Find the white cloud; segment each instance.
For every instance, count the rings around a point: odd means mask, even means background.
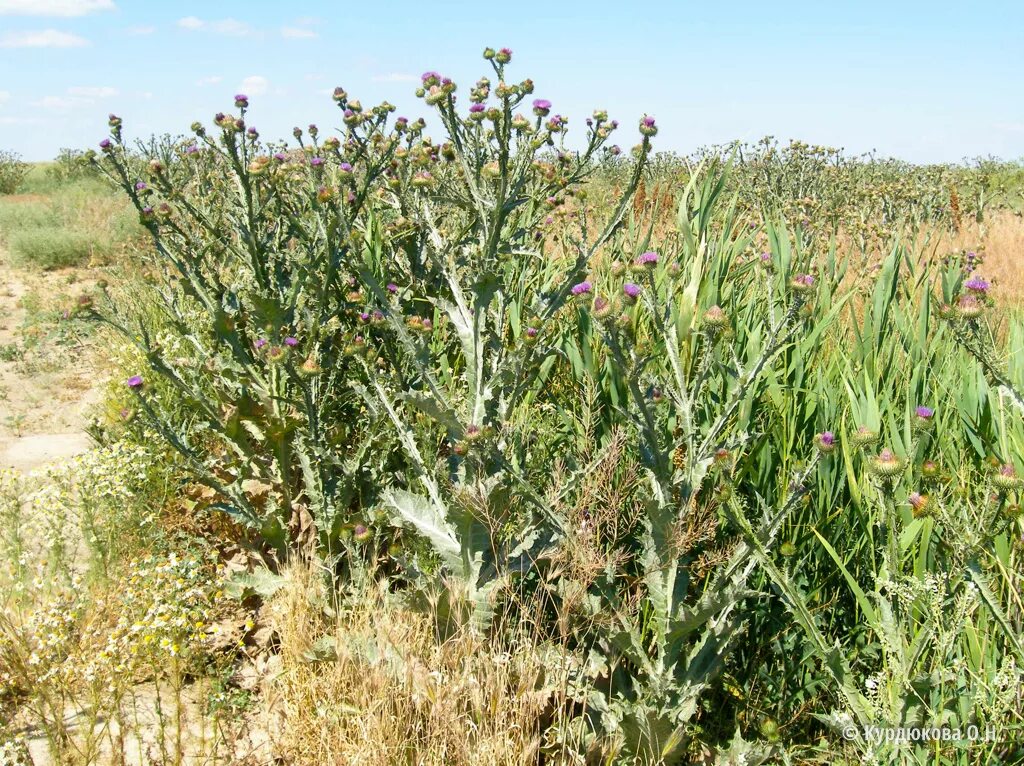
[[[1000,123],[995,123],[993,127],[997,130],[1009,132],[1024,132],[1024,122],[998,122]]]
[[[177,26],[190,31],[207,31],[217,34],[228,36],[248,36],[254,34],[254,30],[246,23],[232,18],[210,21],[204,20],[194,16],[189,16],[178,19]]]
[[[261,95],[267,92],[269,85],[269,81],[263,76],[254,75],[245,78],[239,87],[240,92],[248,96],[254,96]]]
[[[74,86],[68,88],[65,94],[60,96],[46,96],[34,101],[30,102],[31,106],[54,111],[70,111],[82,107],[94,105],[98,100],[113,97],[119,95],[119,91],[113,87],[105,86]]]
[[[125,32],[130,35],[137,36],[141,36],[153,34],[156,30],[156,26],[146,25],[140,25],[127,28]]]
[[[113,0],[0,0],[0,15],[54,16],[59,17],[80,17],[96,11],[114,10],[116,7]]]
[[[87,40],[76,35],[51,29],[46,30],[7,33],[0,38],[0,48],[61,48],[80,47],[90,44]]]
[[[195,84],[200,87],[204,87],[218,84],[223,81],[223,77],[219,76],[209,76],[198,79]]]
[[[50,110],[62,111],[66,111],[74,109],[78,107],[90,105],[95,102],[91,99],[72,96],[47,96],[29,103],[32,106]]]
[[[421,79],[413,74],[399,73],[395,72],[381,75],[376,75],[371,78],[372,82],[391,83],[406,83],[417,82]]]
[[[115,88],[107,86],[93,87],[74,86],[68,88],[67,93],[71,96],[82,97],[92,99],[99,99],[112,97],[118,95],[119,91]]]
[[[319,37],[318,33],[310,29],[298,27],[282,27],[280,31],[282,36],[287,39],[311,39]]]
[[[37,118],[20,117],[10,116],[2,116],[0,119],[0,125],[38,125],[45,124],[44,120]]]

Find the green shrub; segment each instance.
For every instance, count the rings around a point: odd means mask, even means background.
[[[20,266],[48,269],[85,265],[91,261],[110,259],[140,235],[141,231],[128,206],[112,195],[110,186],[99,178],[83,178],[60,183],[48,178],[49,191],[31,199],[0,201],[0,237],[13,262]]]
[[[29,171],[29,165],[21,161],[20,154],[8,151],[0,151],[0,194],[14,194],[21,185]]]
[[[16,265],[40,268],[45,270],[83,265],[89,261],[91,257],[103,254],[101,245],[90,235],[83,232],[61,228],[34,228],[15,232],[7,238],[7,246]]]

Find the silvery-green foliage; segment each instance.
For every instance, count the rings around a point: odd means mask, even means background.
[[[555,360],[554,342],[571,286],[582,279],[593,258],[620,225],[631,194],[644,169],[650,136],[642,137],[630,181],[610,215],[596,223],[580,189],[617,124],[600,110],[587,120],[586,143],[578,152],[565,146],[568,119],[552,113],[549,102],[531,98],[533,82],[507,83],[506,58],[492,60],[497,85],[482,77],[469,92],[470,111],[456,105],[454,84],[434,72],[425,74],[421,94],[436,111],[446,134],[439,151],[450,160],[406,194],[399,189],[379,195],[377,217],[368,228],[358,279],[371,313],[388,334],[375,344],[379,370],[367,364],[366,383],[357,386],[369,408],[381,411],[391,423],[410,467],[381,497],[396,523],[425,538],[470,605],[471,621],[483,627],[491,617],[495,590],[511,571],[528,567],[543,546],[559,536],[564,523],[552,509],[534,475],[538,467],[531,449],[531,406]],[[570,222],[576,233],[563,243],[567,252],[553,253],[545,231],[555,217]],[[380,222],[401,219],[404,236],[384,237]]]

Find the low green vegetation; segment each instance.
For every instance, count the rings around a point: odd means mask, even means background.
[[[49,167],[36,165],[20,186],[20,195],[0,198],[0,245],[13,265],[42,269],[52,269],[106,262],[123,252],[141,232],[132,213],[102,179],[83,175],[69,179],[52,175]]]

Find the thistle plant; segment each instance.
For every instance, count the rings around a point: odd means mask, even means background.
[[[144,311],[123,296],[85,312],[109,323],[137,345],[146,365],[125,381],[138,411],[185,457],[194,476],[217,492],[219,506],[277,548],[333,547],[360,507],[373,505],[373,484],[364,478],[372,459],[379,468],[387,464],[389,454],[372,422],[359,418],[360,402],[348,386],[364,369],[351,352],[359,346],[363,296],[358,290],[356,271],[376,195],[389,183],[394,165],[413,166],[401,144],[420,144],[421,124],[390,120],[394,107],[386,103],[365,110],[339,88],[333,97],[343,111],[344,135],[320,140],[317,126],[295,131],[298,148],[264,144],[254,128],[245,124],[248,99],[239,93],[234,114],[217,114],[213,132],[194,124],[195,138],[141,146],[133,153],[124,142],[120,117],[110,117],[111,137],[101,142],[102,156],[93,159],[129,196],[150,236],[160,284],[153,288]],[[173,328],[162,338],[153,327]]]
[[[474,625],[485,625],[491,616],[493,590],[520,558],[538,556],[539,546],[559,535],[564,524],[542,494],[531,444],[532,406],[555,359],[553,342],[569,301],[582,292],[589,266],[622,222],[630,198],[642,174],[655,130],[653,118],[644,118],[631,179],[611,213],[596,226],[582,186],[618,124],[599,109],[587,120],[585,148],[574,152],[564,145],[569,123],[546,99],[533,98],[533,82],[507,83],[511,51],[485,51],[497,83],[482,77],[469,92],[467,111],[457,107],[455,84],[435,72],[424,73],[418,94],[435,110],[446,135],[443,143],[412,142],[399,152],[413,160],[407,175],[395,174],[389,189],[379,196],[374,220],[368,229],[357,280],[365,298],[364,314],[378,319],[365,336],[381,364],[376,373],[366,361],[366,386],[359,385],[369,408],[383,412],[392,424],[410,467],[381,499],[395,521],[427,538],[467,600]],[[556,217],[572,230],[556,250],[544,230]],[[410,558],[411,570],[423,568]]]

